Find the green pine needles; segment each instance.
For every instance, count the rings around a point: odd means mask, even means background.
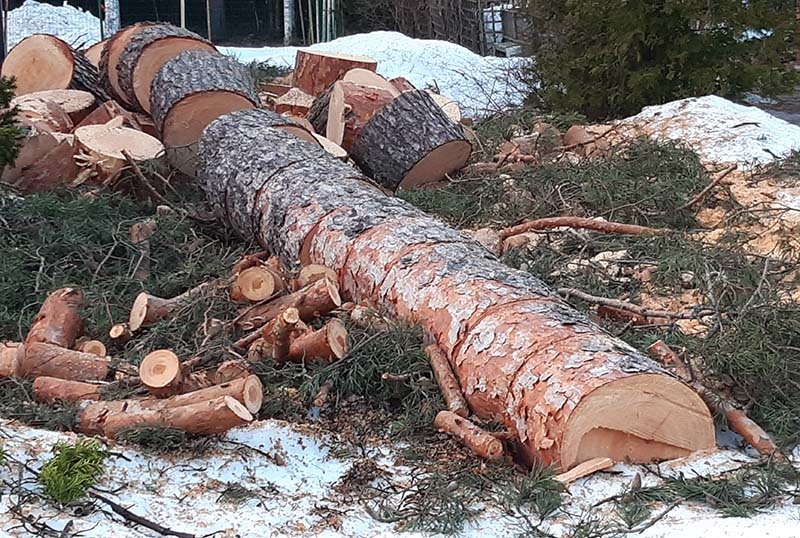
[[[98,442],[94,440],[82,440],[73,445],[65,443],[58,443],[53,447],[53,451],[56,455],[42,467],[39,478],[45,489],[45,493],[60,503],[67,504],[80,500],[95,483],[104,471],[104,461],[108,454],[107,450]]]
[[[14,96],[15,88],[15,80],[2,77],[0,81],[0,113],[0,169],[6,166],[13,166],[18,155],[20,146],[19,139],[24,135],[15,119],[17,112],[15,108],[8,108]]]

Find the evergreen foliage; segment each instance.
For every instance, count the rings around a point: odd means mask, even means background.
[[[19,140],[22,136],[22,132],[15,119],[16,115],[16,109],[8,108],[14,96],[15,86],[15,80],[3,77],[0,80],[0,169],[6,166],[13,166],[19,152]]]

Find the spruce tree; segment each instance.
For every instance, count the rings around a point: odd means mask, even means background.
[[[577,110],[594,119],[632,114],[647,106],[692,96],[711,94],[734,97],[750,91],[771,95],[791,88],[798,77],[783,64],[791,60],[794,23],[794,1],[784,0],[570,0],[561,3],[547,0],[528,0],[528,14],[538,42],[533,48],[535,64],[530,71],[534,97],[556,109]]]
[[[0,169],[6,166],[13,166],[15,160],[19,152],[19,142],[22,135],[23,134],[16,120],[16,109],[9,107],[15,91],[15,83],[13,79],[2,77],[0,80]]]

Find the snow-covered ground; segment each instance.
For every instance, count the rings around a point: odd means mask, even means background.
[[[162,456],[144,453],[126,447],[113,446],[100,487],[111,498],[136,513],[177,531],[234,538],[297,537],[421,537],[419,533],[401,532],[393,525],[374,520],[363,505],[347,503],[334,487],[358,460],[333,454],[332,448],[342,446],[339,440],[306,426],[268,420],[229,432],[224,441],[208,453],[200,455],[178,453]],[[677,507],[639,536],[646,538],[723,538],[796,538],[800,533],[800,507],[788,503],[752,518],[723,518],[711,509],[690,505]],[[637,471],[643,476],[643,486],[655,485],[660,479],[639,467],[620,464],[609,471],[575,482],[564,496],[566,513],[556,519],[549,530],[558,536],[571,521],[594,503],[624,491]],[[149,531],[124,525],[119,518],[98,510],[82,518],[48,504],[32,503],[24,510],[57,530],[73,521],[73,532],[88,538],[142,538],[156,536]],[[4,447],[9,456],[37,468],[50,457],[49,450],[56,441],[74,441],[76,436],[32,429],[8,422],[0,422]],[[659,472],[665,476],[714,474],[739,467],[751,460],[739,451],[723,450],[659,465]],[[490,508],[461,535],[478,538],[501,538],[517,535],[517,522]],[[389,447],[366,446],[367,456],[387,473],[389,483],[400,485],[408,481],[409,469],[395,463],[398,457]],[[0,501],[0,536],[28,537],[8,509],[18,499],[4,491]],[[246,488],[255,495],[238,504],[225,501],[222,494],[231,483]],[[18,478],[18,468],[13,464],[0,468],[0,479],[13,484]],[[24,487],[38,488],[34,480]]]
[[[516,58],[482,57],[461,46],[445,41],[414,39],[397,32],[379,31],[365,34],[358,34],[311,46],[310,49],[368,56],[378,61],[377,72],[387,78],[403,76],[418,88],[438,87],[441,93],[458,102],[467,116],[476,117],[500,110],[521,102],[525,94],[514,75],[516,67],[527,60]],[[237,58],[242,62],[267,61],[274,65],[293,67],[298,47],[271,47],[255,48],[221,47],[222,51]]]
[[[63,6],[55,6],[31,0],[26,0],[21,6],[8,12],[8,47],[12,47],[27,36],[36,33],[46,33],[56,35],[72,45],[78,47],[85,47],[97,42],[101,39],[101,21],[90,13],[69,5],[65,1]]]

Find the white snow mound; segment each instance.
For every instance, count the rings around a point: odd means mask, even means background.
[[[646,107],[638,115],[622,120],[620,124],[635,126],[657,140],[669,140],[686,144],[696,152],[704,163],[737,163],[747,168],[772,162],[800,148],[800,127],[789,123],[757,108],[737,104],[714,95],[684,99],[662,105]]]
[[[73,46],[80,48],[86,47],[101,40],[101,21],[89,12],[70,6],[65,1],[63,6],[55,6],[38,2],[34,0],[26,0],[21,6],[8,12],[8,44],[10,48],[26,37],[36,33],[54,34]]]
[[[479,117],[520,103],[525,95],[521,85],[516,81],[515,70],[527,60],[516,58],[482,57],[463,47],[446,41],[415,39],[397,32],[378,31],[344,37],[330,42],[313,45],[309,49],[368,56],[378,61],[378,73],[389,79],[400,76],[404,77],[418,88],[438,87],[441,93],[458,102],[467,116]],[[293,67],[298,47],[274,47],[254,48],[220,47],[223,53],[233,56],[245,63],[253,61],[267,61],[274,65]]]

